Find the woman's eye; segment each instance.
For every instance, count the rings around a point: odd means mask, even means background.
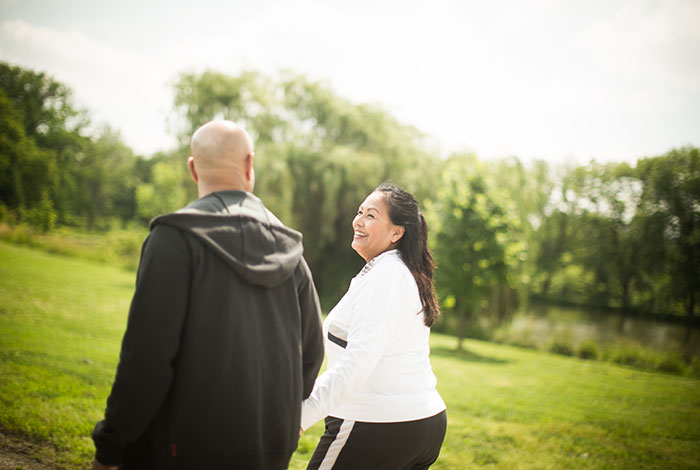
[[[368,217],[369,218],[370,218],[374,219],[374,215],[373,214],[369,214]]]

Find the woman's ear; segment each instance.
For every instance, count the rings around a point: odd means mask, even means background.
[[[398,225],[392,234],[391,241],[393,243],[397,243],[403,236],[405,232],[405,227],[400,225]]]

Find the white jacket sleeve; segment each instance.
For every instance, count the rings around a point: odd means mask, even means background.
[[[403,300],[401,277],[388,270],[378,267],[368,274],[357,294],[361,296],[355,304],[357,309],[353,316],[348,333],[346,349],[337,363],[318,377],[310,397],[302,403],[301,427],[305,430],[328,415],[333,410],[349,399],[361,384],[366,382],[378,363],[396,327]]]

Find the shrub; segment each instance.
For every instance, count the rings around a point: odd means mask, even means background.
[[[24,211],[24,219],[30,224],[45,233],[50,231],[55,228],[57,216],[53,203],[49,197],[47,192],[44,192],[41,200],[38,205],[30,209]]]
[[[107,242],[117,257],[122,258],[138,257],[144,238],[145,238],[143,232],[130,231],[119,231],[117,232],[110,232],[107,237]]]
[[[640,365],[641,361],[640,355],[637,349],[626,346],[614,346],[606,352],[607,359],[614,363],[633,366],[636,365]]]
[[[700,360],[697,359],[699,358],[694,357],[691,362],[687,370],[687,374],[692,377],[700,378]]]
[[[8,226],[7,230],[3,230],[2,234],[2,238],[12,243],[29,245],[33,245],[35,242],[36,235],[33,229],[25,224],[19,224],[14,226]]]
[[[665,372],[676,374],[682,374],[686,371],[686,366],[685,362],[682,357],[675,354],[669,354],[658,364],[658,370]]]
[[[538,349],[538,344],[534,339],[531,330],[525,329],[518,331],[513,331],[503,328],[499,328],[491,335],[491,340],[498,343],[507,344],[518,347],[529,349]]]
[[[574,356],[574,348],[567,342],[560,339],[559,340],[555,340],[551,343],[549,347],[549,351],[556,354],[567,356]]]
[[[606,350],[605,355],[606,359],[612,362],[619,364],[648,369],[655,369],[662,360],[663,355],[656,351],[644,347],[636,343],[629,341],[623,341],[613,344]]]
[[[585,359],[595,360],[599,358],[600,355],[598,346],[595,342],[591,341],[584,341],[579,345],[578,352],[578,357]]]
[[[15,223],[14,217],[12,212],[4,203],[0,202],[0,222],[11,224]]]

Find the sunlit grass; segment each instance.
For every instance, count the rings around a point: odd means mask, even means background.
[[[127,229],[113,229],[106,232],[89,232],[63,227],[44,233],[26,224],[10,225],[0,222],[0,239],[15,244],[24,245],[40,249],[46,252],[67,255],[78,258],[107,263],[130,269],[135,269],[138,263],[141,245],[148,232],[146,227],[134,227]]]
[[[432,334],[432,364],[439,381],[438,388],[448,404],[448,436],[435,469],[700,469],[700,380],[636,370],[622,366],[466,339],[463,352],[455,352],[455,338]],[[55,460],[65,469],[85,468],[92,457],[91,429],[102,414],[113,376],[134,283],[134,272],[94,262],[46,253],[0,242],[0,426],[49,444],[45,458]],[[321,422],[304,434],[289,469],[303,470],[323,429]]]
[[[696,380],[638,371],[609,364],[555,356],[540,352],[476,341],[466,341],[467,351],[460,353],[453,352],[454,339],[434,335],[432,363],[439,380],[439,389],[448,403],[449,431],[441,458],[435,468],[480,468],[485,465],[503,469],[582,468],[698,468],[700,464],[700,431],[696,426],[700,417],[700,383]]]
[[[105,401],[114,372],[134,280],[133,272],[79,259],[59,256],[0,243],[0,422],[1,426],[49,443],[59,448],[60,461],[70,469],[93,452],[90,431],[103,412]]]

